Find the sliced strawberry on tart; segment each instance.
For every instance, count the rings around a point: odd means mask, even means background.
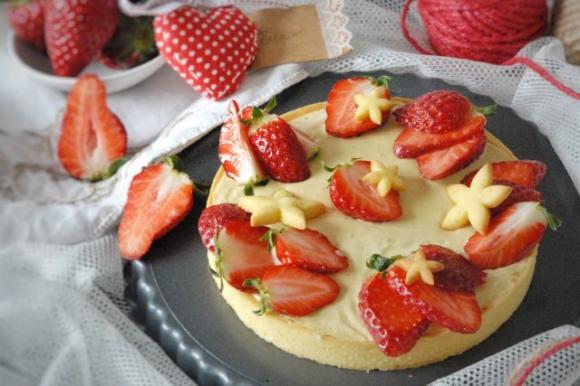
[[[380,127],[388,119],[391,109],[400,103],[392,100],[388,87],[390,78],[386,76],[382,76],[375,79],[368,77],[359,77],[340,80],[334,84],[327,98],[326,111],[327,116],[325,125],[327,133],[334,136],[346,138],[357,136]]]
[[[379,222],[392,221],[401,217],[402,211],[399,199],[399,191],[404,190],[404,183],[398,175],[398,169],[394,166],[387,167],[377,161],[357,160],[343,165],[339,165],[335,168],[330,180],[329,192],[331,200],[336,208],[348,216],[353,218],[371,222]]]
[[[452,91],[440,90],[425,94],[395,112],[396,120],[404,129],[394,142],[393,149],[396,156],[400,158],[416,158],[420,172],[426,179],[435,180],[446,177],[465,167],[478,158],[483,153],[486,143],[484,127],[486,122],[485,116],[494,112],[494,106],[481,108],[473,106],[463,95]]]
[[[215,239],[217,235],[226,224],[232,221],[249,221],[251,215],[234,204],[228,203],[222,203],[205,208],[200,215],[198,222],[198,231],[202,242],[206,248],[211,252],[215,252]]]

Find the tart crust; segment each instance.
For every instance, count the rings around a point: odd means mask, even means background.
[[[252,312],[260,306],[254,296],[234,289],[225,282],[222,295],[243,323],[263,339],[294,355],[321,363],[349,369],[370,370],[374,369],[391,370],[417,367],[440,361],[463,352],[483,341],[500,327],[510,317],[520,304],[528,290],[534,271],[537,249],[520,262],[495,270],[488,270],[487,282],[476,290],[476,295],[482,308],[482,325],[475,334],[460,334],[432,325],[410,352],[398,357],[388,357],[380,351],[366,331],[362,331],[353,319],[356,308],[357,300],[352,291],[340,297],[327,308],[336,307],[335,314],[346,315],[343,320],[336,321],[330,325],[318,318],[311,320],[307,317],[299,318],[270,313],[259,317]],[[207,202],[208,206],[232,200],[222,191],[229,189],[223,170],[221,167],[215,175]],[[311,115],[319,116],[324,113],[325,102],[305,106],[281,116],[291,124]],[[495,157],[500,155],[502,159],[516,159],[512,152],[492,134],[486,132],[488,144],[494,147]],[[438,184],[440,190],[448,183],[455,183],[471,170],[489,160],[487,149],[478,162],[448,178],[455,178],[449,182],[420,182],[424,184]],[[354,258],[349,256],[350,270],[365,271],[367,277],[373,273],[364,266],[364,261],[368,256]],[[353,286],[356,294],[363,282],[346,282],[338,280],[342,293],[346,286]],[[465,239],[470,232],[448,232],[450,238]],[[379,225],[352,220],[355,226],[370,227]],[[332,240],[332,229],[319,229]],[[392,143],[387,143],[385,151],[392,153]],[[211,265],[216,256],[208,252],[208,258]],[[345,327],[348,323],[356,325],[352,332]],[[441,211],[450,205],[443,202]],[[312,173],[325,173],[319,168]],[[326,204],[329,212],[336,209]],[[293,184],[279,184],[290,188]],[[421,238],[414,233],[411,238]],[[322,157],[326,153],[322,147]],[[393,249],[394,254],[401,252]],[[402,194],[408,194],[411,188]],[[457,252],[464,252],[456,247]],[[380,247],[385,248],[383,242]]]

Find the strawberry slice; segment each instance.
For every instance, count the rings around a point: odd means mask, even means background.
[[[545,175],[548,167],[543,162],[532,160],[515,160],[513,161],[501,161],[491,163],[493,179],[495,183],[500,183],[524,186],[522,187],[535,188],[541,182]],[[469,186],[473,177],[477,172],[477,169],[463,178],[462,183]]]
[[[490,209],[492,216],[499,214],[512,205],[519,202],[535,202],[542,203],[542,193],[532,188],[526,187],[519,185],[514,185],[510,183],[502,181],[494,181],[494,183],[499,184],[507,185],[512,187],[512,191],[508,197],[498,206],[494,208]]]
[[[243,124],[239,111],[239,107],[236,101],[232,101],[229,106],[229,115],[221,129],[218,148],[218,155],[221,163],[227,176],[231,178],[235,181],[242,184],[259,182],[267,178],[253,152],[249,140],[248,133],[249,125]]]
[[[435,285],[440,289],[452,291],[472,291],[478,286],[484,283],[486,275],[482,270],[471,263],[462,256],[447,248],[437,245],[422,245],[420,248],[428,260],[433,260],[441,263],[446,267],[441,271],[434,273]]]
[[[275,245],[277,258],[283,264],[295,266],[312,271],[324,273],[332,273],[342,271],[348,267],[348,260],[324,235],[317,231],[309,229],[299,230],[300,229],[289,228],[276,236]]]
[[[420,311],[406,305],[402,296],[387,283],[388,278],[379,273],[365,281],[358,295],[358,307],[360,316],[377,345],[388,356],[398,356],[409,352],[431,324]]]
[[[62,123],[61,132],[58,144],[58,158],[64,169],[71,175],[77,178],[95,181],[110,176],[109,169],[113,162],[125,156],[127,145],[127,136],[123,125],[120,121],[109,109],[106,102],[105,84],[95,75],[82,75],[69,93],[66,109]]]
[[[428,285],[420,279],[409,285],[405,284],[405,279],[406,273],[402,268],[395,266],[387,274],[387,282],[389,286],[403,297],[405,304],[421,312],[428,320],[447,328],[452,331],[462,333],[473,333],[477,331],[481,324],[481,310],[476,300],[473,292],[465,291],[451,291],[443,290],[435,286]]]
[[[118,232],[118,241],[121,256],[132,260],[141,258],[150,248],[154,240],[159,239],[178,224],[189,212],[193,205],[193,183],[187,174],[176,171],[173,167],[173,162],[168,162],[150,166],[134,177],[129,188],[127,200],[121,220]]]
[[[226,223],[222,230],[218,233],[217,242],[217,253],[218,257],[215,263],[216,268],[215,272],[221,279],[225,278],[230,285],[240,290],[250,292],[254,290],[250,287],[244,287],[244,281],[250,279],[257,279],[261,278],[268,268],[274,265],[272,256],[268,248],[268,244],[263,238],[268,229],[267,227],[251,227],[249,220],[233,220]]]
[[[443,133],[429,133],[408,129],[402,131],[394,142],[393,148],[395,155],[399,158],[415,158],[421,155],[437,150],[447,148],[455,144],[471,138],[484,135],[484,127],[486,120],[482,115],[476,115],[467,121],[461,129]]]
[[[509,207],[491,220],[487,232],[483,235],[476,232],[470,238],[464,248],[472,263],[483,269],[490,269],[502,267],[515,263],[528,255],[543,237],[548,221],[553,229],[559,225],[556,219],[548,215],[546,211],[536,202],[519,202]]]
[[[307,315],[333,302],[339,294],[340,289],[337,283],[331,278],[323,274],[311,272],[297,267],[282,265],[268,268],[260,280],[248,280],[243,284],[248,287],[254,287],[259,290],[261,301],[261,309],[255,312],[260,315],[270,310],[283,314],[293,316],[302,316]]]
[[[345,166],[339,166],[332,175],[329,189],[330,197],[336,208],[348,216],[366,221],[375,222],[382,222],[395,220],[401,217],[402,213],[399,198],[399,193],[393,189],[385,197],[381,197],[375,188],[361,179],[370,172],[370,162],[361,160]]]
[[[460,129],[464,124],[471,110],[471,104],[467,98],[456,92],[448,90],[436,90],[423,95],[412,102],[397,110],[394,114],[397,121],[403,128],[430,133],[442,133]]]
[[[390,99],[390,94],[388,90],[388,77],[380,77],[375,80],[367,77],[356,77],[337,81],[333,86],[327,98],[326,112],[327,116],[326,121],[326,129],[327,133],[334,136],[346,138],[356,136],[381,126],[368,119],[358,123],[355,119],[355,114],[357,107],[354,97],[357,94],[369,94],[378,86],[382,86],[383,94],[379,96]],[[390,110],[383,111],[382,121],[386,122],[389,116]]]
[[[255,121],[251,126],[249,139],[253,150],[260,162],[267,175],[277,181],[284,182],[298,182],[303,181],[310,177],[310,171],[306,154],[295,132],[285,120],[273,114],[266,114]]]
[[[463,141],[444,149],[435,151],[421,155],[417,159],[418,167],[420,172],[423,177],[429,180],[437,180],[449,176],[462,169],[477,159],[484,151],[486,144],[485,134],[482,132],[481,134]]]
[[[202,242],[207,249],[212,252],[215,252],[215,248],[214,244],[216,235],[228,222],[238,220],[244,221],[249,221],[251,215],[234,204],[228,203],[219,204],[210,206],[204,209],[201,214],[198,221],[198,229]]]

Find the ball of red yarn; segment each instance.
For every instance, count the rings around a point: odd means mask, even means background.
[[[447,56],[457,57],[499,64],[513,57],[525,44],[541,35],[545,29],[548,18],[548,8],[545,0],[418,0],[418,8],[427,30],[431,45],[437,54]]]

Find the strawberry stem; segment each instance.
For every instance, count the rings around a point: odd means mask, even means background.
[[[325,171],[332,172],[341,167],[351,166],[356,161],[361,159],[361,157],[352,157],[351,160],[345,163],[334,165],[336,166],[330,166],[323,160],[321,160],[322,165]]]
[[[183,165],[182,161],[179,156],[175,155],[171,155],[163,158],[162,161],[171,167],[175,170],[182,170]]]
[[[218,244],[218,237],[219,231],[216,226],[216,230],[214,238],[214,245],[216,257],[215,262],[214,260],[215,269],[209,268],[213,275],[219,278],[219,291],[222,292],[224,287],[224,277],[223,256],[223,252]]]
[[[268,113],[274,109],[277,105],[277,101],[276,96],[275,96],[271,98],[263,109],[264,113]]]
[[[390,257],[386,257],[379,254],[372,254],[366,262],[366,266],[371,269],[375,270],[381,273],[385,273],[392,264],[396,261],[405,257],[401,255],[397,255]]]
[[[268,244],[268,250],[271,251],[274,249],[275,245],[276,237],[278,233],[279,232],[274,229],[270,228],[267,232],[265,232],[261,239],[262,241],[266,241]]]
[[[390,82],[392,79],[391,77],[384,75],[382,75],[376,78],[369,77],[369,78],[374,85],[388,89],[389,87]]]
[[[268,290],[260,279],[246,279],[243,283],[243,287],[253,287],[258,290],[260,306],[261,307],[257,310],[252,311],[257,315],[262,316],[267,312],[271,310],[270,301],[270,296]]]
[[[543,207],[540,207],[542,210],[546,218],[548,225],[552,231],[556,231],[562,224],[562,220],[547,211],[547,209]]]
[[[475,109],[478,112],[482,114],[487,117],[491,115],[495,112],[497,108],[497,104],[494,103],[494,104],[487,106],[476,106]]]
[[[252,196],[254,195],[254,191],[253,186],[254,188],[254,183],[253,181],[249,181],[244,185],[243,190],[245,196]]]

